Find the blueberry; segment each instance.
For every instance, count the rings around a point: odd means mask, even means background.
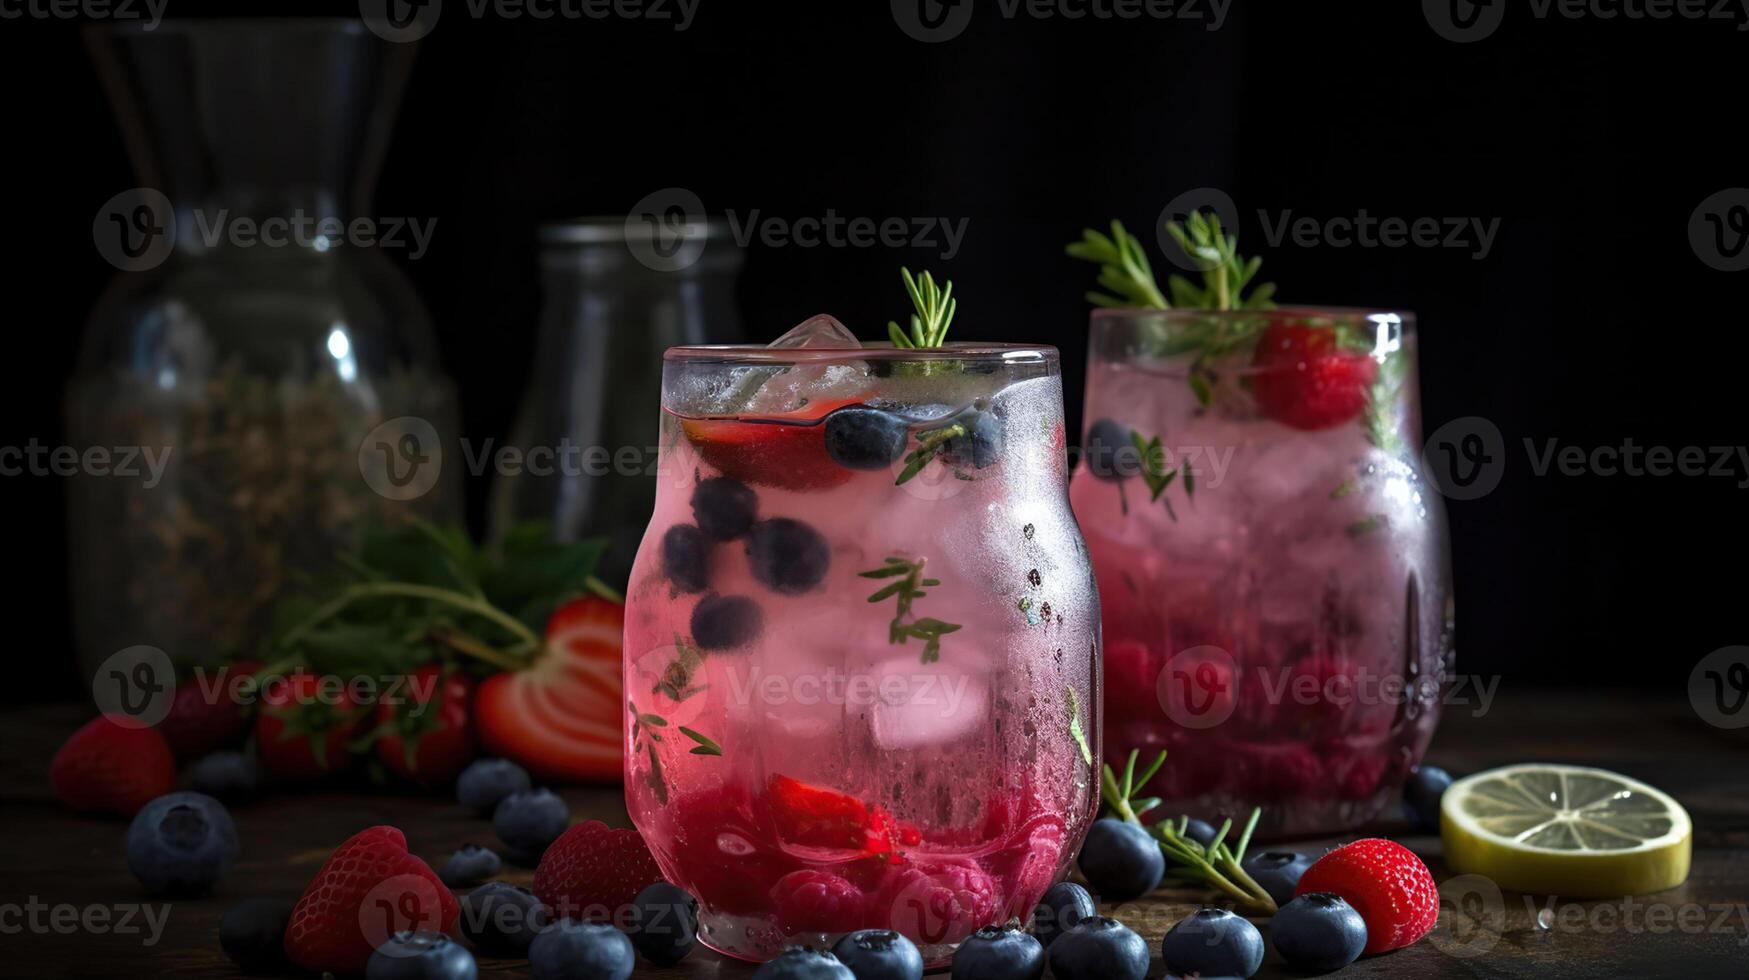
[[[828,455],[840,465],[850,469],[877,470],[888,466],[903,456],[909,433],[905,421],[892,413],[864,406],[851,406],[836,410],[827,416],[823,433]]]
[[[290,920],[293,907],[290,902],[275,899],[249,898],[231,906],[221,918],[218,929],[219,942],[226,955],[245,973],[279,973],[287,967],[283,947],[283,937]]]
[[[675,524],[664,533],[661,546],[662,572],[680,592],[695,593],[705,590],[708,579],[707,571],[710,543],[704,532],[691,524]]]
[[[1360,914],[1341,897],[1331,893],[1310,893],[1295,898],[1280,907],[1270,923],[1270,941],[1278,953],[1291,966],[1299,970],[1323,972],[1337,970],[1357,959],[1366,946],[1368,935],[1365,923]]]
[[[855,974],[831,953],[802,947],[790,947],[758,968],[752,976],[752,980],[856,980]]]
[[[1054,980],[1144,980],[1149,969],[1150,957],[1147,943],[1137,934],[1116,920],[1108,917],[1094,916],[1083,920],[1058,938],[1049,948],[1048,959]]]
[[[759,607],[752,599],[742,596],[718,596],[713,594],[701,599],[691,614],[690,627],[694,643],[703,650],[723,650],[744,646],[760,634],[763,627],[763,617]]]
[[[953,421],[965,430],[964,434],[950,437],[942,445],[941,458],[952,464],[983,469],[999,461],[1004,444],[1004,432],[1001,419],[993,412],[973,409],[960,414]]]
[[[754,490],[742,482],[726,476],[718,476],[701,480],[695,487],[690,502],[695,522],[707,537],[716,541],[729,541],[744,535],[756,520],[757,496]]]
[[[537,980],[628,980],[636,963],[632,943],[618,929],[605,924],[560,920],[542,931],[530,945],[528,952],[532,976]]]
[[[1158,844],[1139,826],[1110,818],[1096,820],[1088,833],[1078,859],[1080,870],[1103,900],[1114,902],[1128,901],[1150,893],[1159,885],[1165,870],[1164,857]]]
[[[833,946],[832,952],[839,960],[859,980],[921,980],[924,966],[920,952],[910,939],[897,932],[884,929],[866,929],[846,934]]]
[[[498,855],[489,849],[470,843],[457,850],[440,869],[439,876],[443,882],[453,888],[471,887],[492,877],[499,872],[502,863]]]
[[[214,798],[195,792],[175,792],[153,799],[134,817],[126,837],[127,862],[132,872],[153,895],[196,896],[207,894],[230,869],[238,856],[239,846],[235,826],[226,808]]]
[[[483,953],[493,956],[516,958],[525,957],[537,934],[552,922],[552,916],[548,909],[529,889],[494,880],[461,897],[459,923],[462,934]]]
[[[1096,905],[1087,890],[1080,885],[1070,882],[1061,882],[1051,887],[1044,895],[1033,913],[1033,932],[1045,947],[1049,947],[1055,939],[1082,920],[1095,915],[1097,911]]]
[[[1045,951],[1039,940],[1017,929],[985,926],[963,941],[953,956],[951,980],[1038,980],[1043,974],[1046,962]]]
[[[1313,861],[1310,857],[1292,852],[1267,851],[1249,856],[1242,863],[1243,870],[1265,889],[1278,905],[1284,905],[1292,899],[1300,878]]]
[[[1404,808],[1406,816],[1420,829],[1428,833],[1438,833],[1440,829],[1440,801],[1445,791],[1453,783],[1453,777],[1444,769],[1432,766],[1420,766],[1411,771],[1404,787]]]
[[[1206,848],[1213,843],[1218,832],[1216,827],[1205,821],[1195,818],[1185,818],[1185,828],[1182,834],[1200,844]]]
[[[532,784],[529,775],[521,766],[504,759],[481,759],[475,761],[462,771],[457,782],[457,798],[460,803],[482,815],[490,815],[502,800],[512,794],[530,789]]]
[[[206,755],[192,765],[188,773],[189,785],[194,791],[225,801],[233,802],[249,799],[258,789],[262,780],[261,766],[253,756],[234,750],[221,750]]]
[[[1131,430],[1111,419],[1099,419],[1089,428],[1083,449],[1084,461],[1088,469],[1095,477],[1105,480],[1121,480],[1141,473],[1141,456],[1131,440]]]
[[[1203,908],[1178,923],[1163,937],[1161,949],[1167,972],[1179,974],[1227,975],[1249,978],[1260,967],[1264,954],[1263,939],[1256,927],[1246,919],[1228,910],[1215,908]]]
[[[825,576],[830,563],[830,549],[825,538],[810,525],[788,518],[775,518],[757,523],[750,533],[746,546],[751,572],[757,580],[779,593],[792,595],[801,593],[817,585]]]
[[[697,935],[697,902],[691,895],[673,884],[664,881],[651,884],[639,892],[633,903],[633,918],[626,931],[635,949],[656,966],[668,966],[679,962],[694,948]]]
[[[365,980],[476,980],[477,968],[473,955],[465,948],[442,933],[421,930],[397,932],[373,952],[366,965]]]
[[[569,824],[569,810],[563,800],[545,788],[511,794],[500,802],[494,812],[493,823],[497,835],[508,847],[507,855],[527,864],[531,856],[535,863],[550,844],[565,831]]]

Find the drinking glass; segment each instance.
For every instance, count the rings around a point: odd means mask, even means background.
[[[626,621],[626,804],[667,877],[698,897],[703,941],[727,955],[764,961],[790,943],[822,944],[857,928],[891,927],[916,941],[929,963],[942,963],[974,929],[1027,914],[1072,858],[1098,804],[1099,607],[1084,545],[1070,509],[1057,351],[1042,346],[960,345],[920,350],[856,346],[836,324],[785,346],[677,347],[666,353],[662,389],[661,460],[655,511],[632,570]]]
[[[1452,661],[1452,595],[1442,503],[1421,469],[1414,319],[1406,314],[1329,308],[1234,312],[1101,310],[1093,315],[1082,460],[1070,492],[1094,559],[1104,613],[1108,760],[1171,753],[1152,790],[1165,799],[1160,814],[1244,818],[1253,806],[1263,807],[1260,831],[1284,835],[1336,833],[1363,823],[1394,797],[1431,739]]]

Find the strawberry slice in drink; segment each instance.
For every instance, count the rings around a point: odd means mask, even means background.
[[[768,784],[769,804],[780,839],[788,845],[834,851],[852,851],[864,856],[884,856],[893,861],[901,860],[900,853],[904,848],[916,846],[923,839],[918,828],[898,821],[880,806],[871,806],[856,798],[840,792],[819,787],[779,774],[771,777]]]
[[[1369,354],[1339,347],[1334,329],[1328,327],[1288,322],[1269,325],[1257,343],[1250,380],[1251,395],[1266,416],[1293,428],[1308,431],[1332,428],[1357,418],[1366,405],[1368,390],[1376,378],[1378,367]]]
[[[858,401],[844,398],[812,401],[796,412],[781,419],[751,420],[725,419],[682,419],[681,428],[701,459],[720,473],[749,484],[771,486],[794,491],[818,490],[840,485],[857,475],[855,471],[836,464],[827,453],[823,420],[830,412]]]

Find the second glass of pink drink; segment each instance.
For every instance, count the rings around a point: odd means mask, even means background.
[[[931,964],[943,962],[975,928],[1029,915],[1045,889],[1062,875],[1098,805],[1100,612],[1085,547],[1069,506],[1058,355],[1052,347],[956,344],[922,350],[860,345],[834,321],[818,317],[771,347],[676,347],[665,356],[658,501],[630,580],[626,621],[627,807],[667,877],[698,897],[703,942],[731,956],[764,961],[791,944],[821,945],[857,928],[893,928],[913,939]]]
[[[1083,461],[1073,479],[1072,498],[1094,559],[1105,616],[1106,756],[1118,764],[1134,749],[1147,760],[1165,748],[1171,755],[1152,789],[1166,799],[1162,813],[1243,818],[1252,806],[1264,807],[1259,830],[1277,835],[1331,833],[1357,826],[1393,799],[1431,737],[1452,656],[1452,599],[1440,497],[1421,473],[1413,324],[1407,315],[1343,310],[1283,309],[1235,311],[1100,310],[1093,313]]]

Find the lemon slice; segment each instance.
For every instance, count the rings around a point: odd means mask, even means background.
[[[1549,764],[1523,764],[1481,772],[1454,782],[1441,800],[1441,830],[1446,864],[1455,872],[1487,876],[1503,889],[1571,897],[1625,896],[1658,891],[1679,885],[1689,875],[1693,826],[1686,810],[1671,797],[1648,785],[1607,770]]]

